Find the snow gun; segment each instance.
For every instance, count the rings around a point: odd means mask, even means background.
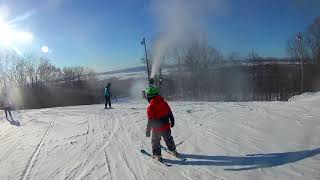
[[[149,82],[149,86],[154,86],[155,81],[154,78],[150,78]]]

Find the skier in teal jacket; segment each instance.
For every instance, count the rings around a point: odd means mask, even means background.
[[[111,86],[111,82],[110,84],[109,82],[105,88],[104,94],[105,100],[105,109],[107,109],[108,104],[110,109],[111,109],[111,88],[110,90]]]

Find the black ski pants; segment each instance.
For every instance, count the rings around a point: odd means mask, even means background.
[[[160,141],[162,136],[166,144],[169,151],[175,151],[176,149],[176,147],[172,136],[171,135],[171,131],[170,129],[162,132],[152,131],[152,136],[151,140],[153,155],[157,155],[161,156],[161,146]]]
[[[5,112],[6,118],[8,118],[8,112],[9,114],[12,119],[11,108],[10,107],[6,107],[4,108]]]
[[[110,108],[111,106],[111,100],[110,96],[105,96],[105,106],[106,108],[108,104]]]

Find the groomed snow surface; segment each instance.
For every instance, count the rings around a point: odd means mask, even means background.
[[[179,152],[189,160],[182,162],[164,152],[163,155],[172,166],[167,167],[141,154],[139,150],[144,149],[151,152],[150,138],[145,138],[146,114],[145,110],[147,103],[143,101],[131,101],[114,104],[114,109],[105,110],[103,105],[64,107],[36,110],[26,110],[13,113],[15,120],[20,122],[11,123],[5,119],[2,111],[0,123],[0,179],[31,179],[35,180],[64,179],[92,179],[96,180],[101,179],[127,180],[134,179],[144,180],[217,179],[315,179],[320,180],[320,93],[315,93],[293,98],[288,102],[252,102],[218,103],[194,102],[169,102],[176,118],[176,126],[171,130]]]

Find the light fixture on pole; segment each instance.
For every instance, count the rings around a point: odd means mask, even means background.
[[[301,67],[301,90],[300,88],[301,95],[304,91],[304,67],[303,56],[302,41],[302,37],[301,33],[299,33],[296,38],[299,44],[300,55]]]
[[[144,45],[145,55],[146,63],[147,67],[147,71],[148,81],[148,83],[150,79],[150,75],[149,62],[147,54],[147,50],[145,38],[143,38],[141,42],[141,45]]]

